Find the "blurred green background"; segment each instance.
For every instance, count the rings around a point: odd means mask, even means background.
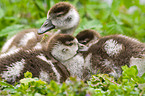
[[[69,2],[75,6],[79,12],[81,20],[79,25],[74,35],[75,35],[82,30],[87,29],[93,29],[100,33],[102,37],[103,36],[104,36],[112,34],[122,34],[139,39],[141,42],[145,42],[145,2],[142,0],[91,0],[0,0],[0,48],[8,38],[9,38],[18,32],[24,29],[31,28],[40,28],[42,24],[46,19],[47,13],[50,7],[51,7],[56,3],[63,1]]]

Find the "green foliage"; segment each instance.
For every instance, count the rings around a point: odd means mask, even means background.
[[[144,89],[145,91],[145,74],[141,77],[137,77],[138,71],[136,66],[129,67],[125,66],[122,67],[123,73],[122,71],[122,76],[117,80],[113,77],[111,77],[107,74],[99,74],[93,75],[91,79],[87,83],[87,84],[80,80],[75,79],[77,78],[71,77],[65,82],[61,84],[59,84],[52,80],[49,84],[44,81],[40,80],[37,78],[31,78],[32,76],[33,75],[29,72],[27,72],[23,75],[25,75],[25,78],[20,80],[20,83],[18,83],[15,85],[11,85],[5,82],[1,81],[0,83],[1,87],[0,86],[1,92],[0,90],[0,95],[4,95],[21,96],[25,95],[26,96],[69,96],[140,96],[138,95],[143,96],[145,95]]]
[[[113,0],[111,6],[102,0],[0,0],[0,49],[5,41],[12,36],[18,32],[24,29],[29,28],[39,28],[46,19],[46,15],[48,10],[56,3],[61,1],[65,1],[69,2],[75,6],[78,10],[81,18],[80,23],[74,35],[81,31],[85,29],[93,29],[100,33],[103,36],[114,34],[121,34],[136,38],[145,43],[145,4],[140,4],[138,0]],[[48,96],[76,96],[104,96],[132,96],[145,95],[145,88],[143,84],[145,83],[145,74],[143,74],[141,78],[137,76],[138,72],[136,66],[129,68],[126,66],[121,67],[123,68],[122,76],[117,80],[111,77],[106,74],[101,74],[93,75],[87,85],[83,81],[79,81],[74,78],[70,78],[68,82],[61,84],[55,83],[57,82],[51,81],[48,85],[46,82],[42,81],[37,78],[33,78],[31,73],[27,72],[24,79],[19,81],[21,82],[15,85],[11,85],[5,82],[1,81],[0,84],[0,95],[5,95],[20,96],[24,95],[29,96],[43,96],[47,95]],[[128,11],[131,6],[135,6],[138,8],[131,13]]]
[[[0,39],[0,48],[1,48],[6,40],[6,36],[1,36]]]
[[[32,73],[28,71],[25,73],[24,72],[24,77],[27,78],[32,78]]]
[[[136,66],[133,66],[129,68],[127,66],[123,66],[122,69],[123,70],[122,75],[118,80],[115,80],[113,77],[109,77],[108,74],[100,74],[92,76],[91,81],[88,81],[89,86],[96,89],[97,87],[97,92],[98,92],[103,95],[112,96],[110,95],[115,96],[138,96],[140,94],[140,96],[142,96],[141,94],[145,94],[145,93],[143,93],[145,89],[145,82],[144,77],[145,75],[141,76],[143,77],[139,77],[137,76],[138,72],[138,71]],[[98,90],[99,88],[99,92]]]
[[[36,96],[34,95],[43,96],[45,95],[50,96],[67,96],[65,95],[74,96],[83,96],[87,94],[91,94],[92,92],[88,90],[87,86],[83,81],[77,80],[75,79],[77,78],[70,77],[70,78],[66,83],[60,84],[59,84],[54,81],[52,81],[48,84],[45,82],[36,78],[25,78],[20,80],[20,84],[18,84],[14,86],[11,85],[7,83],[2,81],[0,82],[2,91],[1,91],[0,95],[9,95],[7,94],[14,96],[20,96],[24,95],[29,96]],[[26,77],[30,75],[31,74],[30,72],[26,72],[25,75]]]

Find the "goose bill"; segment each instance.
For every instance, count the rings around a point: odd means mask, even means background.
[[[42,28],[38,29],[37,33],[40,34],[42,34],[46,32],[55,28],[55,27],[52,23],[50,19],[47,19],[41,27]]]
[[[80,43],[78,43],[79,49],[78,51],[80,52],[83,51],[87,51],[89,48],[86,46]]]

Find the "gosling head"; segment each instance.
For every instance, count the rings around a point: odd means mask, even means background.
[[[64,2],[61,2],[56,4],[48,11],[47,18],[47,19],[38,31],[38,34],[41,34],[46,32],[50,30],[55,28],[56,29],[60,29],[61,32],[59,33],[71,34],[73,33],[79,23],[80,17],[79,19],[79,15],[75,8],[75,7],[68,3]]]
[[[74,37],[70,35],[64,34],[60,34],[56,35],[50,40],[47,49],[48,47],[48,52],[56,59],[60,61],[65,61],[75,56],[76,55],[79,48],[77,39]]]
[[[93,45],[93,44],[97,43],[100,38],[100,34],[93,30],[87,29],[82,31],[78,33],[76,37],[79,43],[85,45],[86,47],[84,47],[85,48],[84,50],[82,49],[82,51],[86,51],[91,45]],[[87,48],[86,48],[87,47]]]

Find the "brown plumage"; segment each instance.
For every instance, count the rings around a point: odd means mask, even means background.
[[[56,49],[58,48],[54,46],[58,43],[56,42],[62,42],[59,44],[64,44],[68,45],[70,44],[69,42],[75,39],[75,38],[70,35],[60,34],[61,35],[56,35],[50,39],[48,47],[43,49],[43,50],[38,49],[24,50],[23,48],[19,48],[19,50],[10,54],[11,53],[1,54],[0,59],[0,74],[2,78],[7,80],[9,83],[13,83],[16,81],[18,81],[23,78],[23,74],[27,71],[33,72],[32,73],[34,78],[35,77],[40,77],[40,73],[42,72],[42,73],[46,72],[49,76],[48,80],[45,81],[49,82],[50,80],[54,80],[58,82],[64,82],[70,75],[69,71],[67,70],[66,66],[65,66],[54,58],[49,49]],[[44,77],[45,75],[41,77],[43,77],[46,79],[48,79]]]
[[[66,35],[62,34],[57,35],[53,36],[55,37],[55,39],[51,39],[48,43],[50,43],[46,45],[47,47],[49,49],[47,49],[50,54],[51,54],[51,51],[56,44],[57,43],[53,43],[59,41],[64,45],[70,46],[69,45],[70,43],[67,44],[67,42],[69,42],[73,40],[75,40],[73,39],[75,38],[70,35],[64,34]],[[52,38],[53,38],[53,37],[52,36]],[[47,45],[48,45],[49,46],[47,46]]]
[[[10,44],[11,45],[6,44],[10,42],[11,41],[7,41],[3,47],[2,49],[2,53],[8,52],[14,50],[18,48],[22,48],[27,49],[35,48],[35,47],[39,42],[40,44],[40,48],[41,46],[41,45],[45,45],[45,44],[48,40],[53,34],[54,33],[50,33],[48,32],[44,34],[40,35],[37,34],[37,29],[27,29],[23,30],[18,33],[11,38],[11,39],[14,38]]]
[[[80,32],[76,35],[76,37],[79,43],[83,44],[89,47],[98,41],[101,37],[99,33],[94,30],[93,30],[88,29],[84,30]]]
[[[60,82],[64,82],[67,78],[69,75],[69,73],[65,67],[59,62],[54,59],[52,59],[52,57],[47,54],[46,53],[45,51],[37,50],[34,51],[30,50],[26,51],[24,50],[20,50],[20,51],[16,53],[9,56],[8,56],[1,58],[0,59],[0,73],[1,73],[8,70],[7,67],[8,66],[10,67],[12,63],[14,63],[22,60],[23,58],[25,61],[25,62],[23,70],[21,70],[20,75],[21,76],[16,76],[16,78],[11,80],[11,78],[8,79],[10,80],[6,80],[10,83],[13,83],[20,80],[20,79],[24,78],[24,73],[28,71],[30,71],[33,75],[33,77],[39,77],[40,73],[41,70],[48,73],[50,78],[47,79],[58,81],[57,78],[57,77],[53,69],[52,70],[52,66],[46,62],[41,59],[37,57],[38,55],[43,54],[48,60],[52,60],[52,62],[54,65],[56,69],[59,73],[61,75]]]
[[[59,29],[59,33],[68,34],[73,34],[74,31],[77,27],[79,23],[80,18],[78,13],[75,7],[69,3],[65,2],[58,2],[60,3],[56,3],[52,8],[51,7],[47,14],[47,19],[38,31],[38,34],[42,34],[50,30],[55,29]]]
[[[55,41],[54,39],[50,41],[48,46],[49,48],[49,50],[48,50],[54,58],[55,58],[63,64],[69,71],[71,76],[75,76],[82,79],[83,77],[82,75],[83,73],[84,59],[82,55],[78,53],[79,47],[80,47],[76,38],[75,38],[70,35],[64,34],[66,35],[59,35],[59,39],[57,35]],[[60,41],[58,42],[55,43],[57,44],[52,43],[56,41]],[[54,47],[56,47],[55,51],[54,48]]]
[[[53,33],[55,34],[62,33],[68,34],[72,34],[77,27],[79,23],[79,15],[76,9],[71,4],[64,2],[60,2],[56,4],[48,11],[47,18],[47,19],[44,23],[39,30],[35,29],[28,29],[20,32],[14,36],[6,42],[2,49],[2,53],[10,51],[21,47],[29,49],[35,47],[35,46],[40,48],[42,43],[44,43],[51,37]],[[39,34],[46,32],[45,35],[47,35],[45,39],[43,41],[44,34],[42,35],[39,36],[37,33],[37,31],[41,33]],[[49,29],[50,30],[55,29],[60,29],[57,31],[52,33],[48,32]],[[10,41],[13,40],[12,42]],[[28,39],[28,43],[27,41]],[[35,33],[32,33],[33,32]],[[10,43],[12,44],[9,44]],[[26,43],[28,44],[25,44]],[[36,46],[37,45],[39,46]]]
[[[57,18],[58,17],[65,15],[66,15],[73,6],[70,4],[66,2],[60,2],[56,4],[50,9],[49,14],[50,15],[51,15],[54,19],[56,15]],[[55,13],[55,16],[54,15]],[[52,15],[53,15],[54,16],[52,16]]]
[[[92,73],[95,74],[98,72],[103,73],[107,73],[116,77],[120,76],[122,71],[121,68],[121,66],[127,65],[128,66],[132,66],[131,61],[130,63],[132,57],[135,58],[142,58],[143,54],[145,54],[145,44],[140,42],[135,39],[126,36],[120,35],[110,35],[112,36],[107,36],[100,38],[100,40],[95,44],[90,47],[87,52],[84,52],[83,54],[87,63],[90,62],[89,67]],[[139,73],[141,72],[139,67]],[[137,64],[135,64],[138,66],[141,66]],[[141,65],[144,66],[145,66],[145,65]],[[86,67],[88,67],[87,65]]]
[[[98,42],[101,37],[99,33],[94,30],[88,29],[86,29],[82,31],[77,34],[76,37],[79,43],[83,45],[83,48],[80,49],[80,51],[86,51],[94,44]],[[85,66],[83,70],[83,76],[82,77],[84,81],[85,81],[89,80],[91,75],[91,71],[90,68],[86,67],[91,65],[88,64],[90,63],[85,60],[85,62],[84,66]]]

